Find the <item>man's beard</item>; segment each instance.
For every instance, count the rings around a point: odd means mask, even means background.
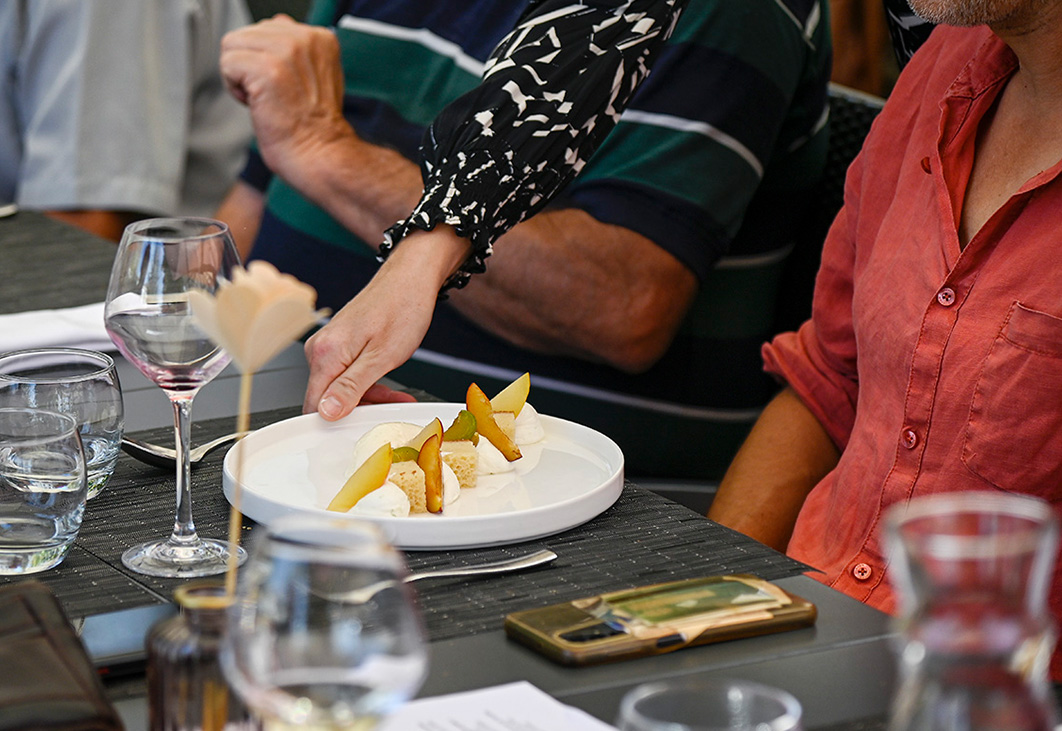
[[[921,17],[933,23],[965,27],[998,23],[1026,15],[1048,4],[1048,0],[907,0],[913,11]]]

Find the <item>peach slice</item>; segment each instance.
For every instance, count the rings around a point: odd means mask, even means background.
[[[432,436],[438,436],[440,442],[443,437],[443,429],[442,424],[439,418],[436,418],[427,425],[412,439],[404,445],[419,450],[420,450],[425,442]]]
[[[443,508],[442,460],[440,451],[441,437],[436,434],[431,434],[421,447],[417,462],[423,471],[425,479],[425,501],[427,511],[433,513],[441,513]]]
[[[499,450],[506,459],[511,462],[519,459],[522,455],[517,445],[503,430],[495,419],[491,403],[482,390],[477,384],[471,383],[466,394],[466,406],[475,418],[478,432]]]
[[[392,448],[389,443],[385,443],[370,456],[348,479],[340,490],[327,506],[327,510],[341,512],[349,511],[361,498],[383,485],[387,478],[392,462]]]
[[[490,400],[493,412],[511,412],[518,417],[528,397],[530,385],[530,375],[526,372],[512,382]]]

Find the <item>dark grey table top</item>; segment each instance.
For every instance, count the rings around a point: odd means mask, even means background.
[[[104,299],[116,245],[36,212],[21,209],[16,215],[0,219],[0,250],[4,258],[4,271],[8,273],[0,289],[0,314],[45,309],[57,309],[99,302]]]

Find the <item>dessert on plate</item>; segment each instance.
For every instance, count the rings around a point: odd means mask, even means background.
[[[521,447],[543,440],[544,432],[538,413],[527,401],[530,377],[526,372],[489,400],[476,383],[469,385],[465,406],[446,428],[438,418],[426,425],[395,421],[378,424],[363,435],[354,446],[349,477],[326,509],[365,516],[400,517],[421,513],[443,514],[446,506],[459,499],[462,490],[475,489],[481,476],[512,472],[522,456]]]

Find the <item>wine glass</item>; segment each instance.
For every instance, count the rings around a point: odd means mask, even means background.
[[[279,517],[257,536],[251,559],[243,569],[221,649],[222,669],[230,684],[268,729],[296,727],[371,729],[385,715],[410,698],[422,684],[427,665],[423,628],[408,585],[400,580],[407,574],[402,557],[385,541],[377,526],[367,522],[302,514]],[[358,591],[372,585],[375,591]]]
[[[236,552],[241,563],[247,554],[223,540],[199,538],[192,518],[189,445],[191,404],[197,392],[226,366],[231,358],[194,323],[187,294],[194,288],[214,293],[240,263],[228,226],[220,222],[196,217],[139,220],[126,228],[116,254],[106,298],[105,323],[107,331],[124,356],[168,395],[174,409],[177,461],[176,484],[176,516],[171,536],[132,547],[123,554],[123,563],[133,571],[154,576],[188,578],[225,572],[231,550]]]

